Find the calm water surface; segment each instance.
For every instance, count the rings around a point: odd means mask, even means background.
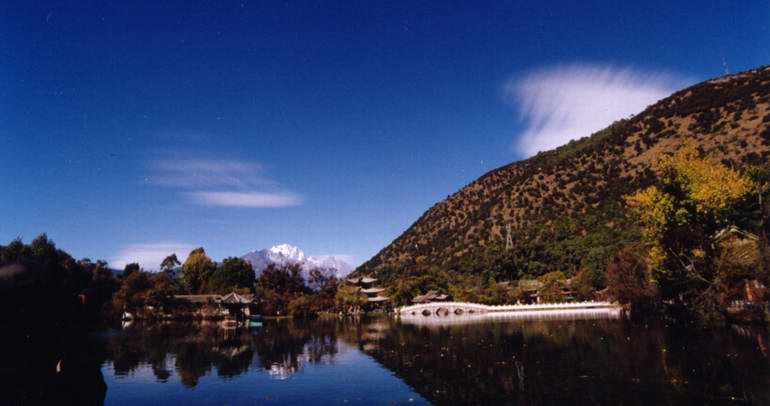
[[[214,326],[174,324],[129,327],[122,330],[102,332],[92,336],[88,349],[98,360],[106,388],[105,404],[138,406],[155,404],[182,405],[323,404],[421,404],[624,405],[737,404],[770,405],[770,364],[768,334],[764,329],[729,327],[717,330],[685,330],[662,326],[647,326],[620,320],[497,320],[447,326],[411,324],[388,319],[375,319],[364,321],[269,321],[261,328],[246,330],[224,330]]]

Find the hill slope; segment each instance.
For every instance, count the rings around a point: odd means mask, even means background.
[[[581,269],[603,270],[609,257],[619,245],[636,238],[637,231],[624,214],[621,197],[649,184],[654,178],[653,165],[666,154],[676,151],[685,139],[695,139],[707,151],[712,151],[729,164],[738,167],[767,162],[770,151],[770,67],[763,67],[742,73],[707,81],[679,91],[649,107],[631,119],[622,120],[599,132],[551,151],[492,170],[428,210],[398,238],[357,269],[355,273],[373,273],[388,281],[404,272],[415,273],[430,269],[452,270],[461,273],[493,272],[494,276],[514,279],[523,275],[536,276],[555,269],[571,274]],[[513,248],[505,249],[509,227]]]

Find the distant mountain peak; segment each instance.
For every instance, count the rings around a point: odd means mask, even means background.
[[[304,252],[299,248],[295,246],[285,243],[276,245],[268,249],[270,252],[277,255],[280,255],[291,260],[299,262],[304,262],[306,259]]]
[[[341,278],[350,273],[353,269],[352,265],[341,258],[333,256],[306,256],[303,250],[290,244],[282,243],[271,247],[267,249],[257,250],[245,254],[241,257],[250,262],[258,276],[270,265],[281,266],[296,264],[301,266],[305,278],[307,281],[310,271],[318,269],[324,271],[328,274]]]

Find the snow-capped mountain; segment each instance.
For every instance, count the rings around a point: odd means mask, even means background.
[[[316,268],[329,270],[333,270],[336,272],[335,276],[340,277],[346,276],[353,271],[352,265],[340,258],[333,256],[309,256],[306,261],[306,265],[309,265],[311,269]]]
[[[293,264],[297,264],[301,266],[303,270],[303,275],[306,279],[310,271],[316,269],[323,270],[339,278],[343,277],[352,272],[353,268],[349,263],[338,257],[332,256],[306,256],[304,252],[297,247],[287,244],[280,244],[270,248],[249,252],[241,257],[250,262],[258,277],[271,263],[277,266]]]

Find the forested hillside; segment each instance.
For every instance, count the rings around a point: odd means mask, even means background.
[[[485,279],[508,280],[539,276],[552,271],[573,275],[583,270],[600,278],[610,259],[622,246],[640,239],[635,220],[627,214],[624,197],[656,182],[656,164],[679,149],[686,140],[694,140],[704,153],[716,156],[728,167],[743,171],[751,166],[766,163],[770,150],[770,67],[763,67],[742,73],[710,80],[679,91],[649,107],[633,118],[620,120],[603,130],[560,147],[491,171],[429,209],[399,237],[356,270],[356,274],[376,274],[387,283],[400,275],[416,275],[441,272],[457,277],[479,275]],[[509,228],[512,248],[505,248]]]

